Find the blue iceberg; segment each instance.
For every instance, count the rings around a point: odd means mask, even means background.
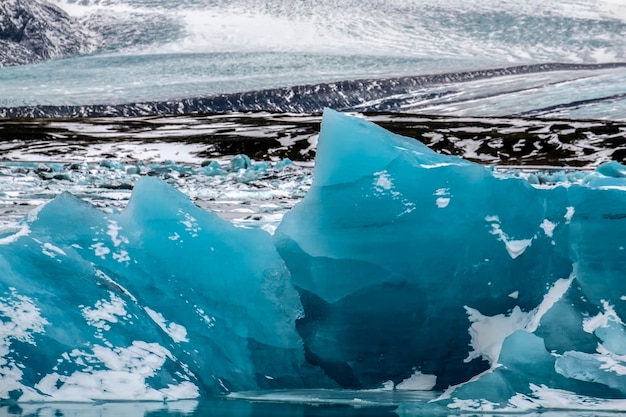
[[[566,392],[590,398],[624,398],[624,336],[626,248],[626,183],[623,178],[624,167],[612,162],[601,166],[597,173],[569,174],[544,174],[504,173],[451,156],[437,154],[416,141],[397,136],[367,122],[327,111],[323,120],[313,185],[301,203],[285,215],[274,240],[290,271],[303,304],[305,316],[297,322],[309,362],[319,366],[344,388],[367,388],[391,382],[400,390],[407,382],[430,381],[432,389],[449,389],[438,402],[453,408],[476,410],[509,410],[564,406],[553,402],[554,392]]]
[[[65,193],[30,215],[19,232],[0,237],[0,399],[14,401],[137,399],[150,400],[191,398],[252,390],[315,388],[422,390],[444,391],[427,407],[476,411],[554,408],[625,408],[620,400],[626,397],[626,256],[626,167],[610,162],[592,173],[503,171],[434,152],[418,142],[389,132],[371,123],[328,110],[324,114],[312,187],[302,201],[285,215],[273,237],[262,230],[239,228],[193,205],[187,197],[154,177],[138,181],[129,204],[123,211],[105,213]],[[238,158],[231,169],[249,169],[247,160]],[[399,409],[411,413],[411,403]]]
[[[155,400],[190,398],[236,390],[266,389],[281,386],[303,386],[317,380],[323,386],[333,386],[321,373],[304,361],[302,342],[295,329],[295,321],[303,314],[299,299],[289,280],[289,275],[268,234],[260,230],[237,228],[213,214],[195,207],[187,197],[158,179],[146,177],[136,184],[130,204],[122,212],[107,214],[68,194],[62,194],[32,215],[19,233],[4,238],[0,250],[0,268],[3,272],[0,284],[0,346],[3,362],[0,366],[0,398],[24,401]]]

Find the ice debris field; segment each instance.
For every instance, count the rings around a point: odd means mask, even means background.
[[[431,411],[455,409],[469,411],[521,411],[551,408],[626,410],[626,256],[626,166],[607,162],[593,172],[553,173],[549,182],[532,175],[502,172],[453,156],[438,154],[418,142],[391,133],[371,123],[328,110],[324,113],[312,185],[300,203],[286,213],[273,235],[257,228],[241,228],[193,204],[186,195],[159,179],[147,176],[137,182],[127,207],[105,212],[70,194],[63,193],[24,218],[19,229],[0,237],[0,400],[10,402],[126,400],[172,400],[233,395],[259,390],[336,389],[433,390],[440,392],[427,406]],[[413,404],[408,400],[399,407],[409,413]]]

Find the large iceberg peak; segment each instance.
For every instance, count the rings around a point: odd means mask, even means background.
[[[600,195],[613,200],[602,188],[606,182],[595,173],[592,180],[552,187],[536,187],[524,176],[503,174],[453,156],[437,154],[414,140],[395,135],[371,123],[328,110],[324,113],[312,188],[299,205],[286,214],[273,238],[289,269],[304,306],[305,316],[296,326],[303,339],[308,358],[344,387],[374,387],[392,380],[397,386],[417,372],[436,377],[435,389],[465,382],[498,364],[500,355],[510,355],[510,337],[518,332],[541,335],[542,352],[550,356],[543,343],[575,349],[576,340],[555,332],[559,314],[549,313],[566,302],[558,302],[569,287],[584,286],[597,303],[609,294],[588,283],[588,259],[598,259],[598,253],[591,254],[583,236],[598,232],[589,226],[590,215],[580,216],[579,206],[587,213],[607,211],[596,204]],[[608,240],[613,244],[612,230],[606,230]],[[579,343],[590,344],[585,336]]]
[[[434,152],[420,142],[392,133],[381,127],[363,119],[355,118],[348,118],[343,114],[330,109],[325,109],[320,134],[321,139],[318,142],[314,181],[314,185],[321,187],[344,183],[350,183],[374,172],[384,173],[388,166],[398,158],[410,159],[416,166],[433,167],[451,164],[468,164],[459,157],[445,155]],[[383,189],[391,185],[385,181],[384,174],[380,184]]]

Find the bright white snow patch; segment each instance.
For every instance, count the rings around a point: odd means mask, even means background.
[[[187,336],[187,332],[185,327],[179,324],[172,322],[168,323],[165,319],[162,314],[151,309],[145,306],[144,309],[153,321],[167,334],[177,343],[184,342],[189,342]]]
[[[117,253],[113,253],[112,258],[117,261],[121,263],[127,263],[130,261],[130,257],[127,251],[125,250],[121,250]]]
[[[506,338],[517,330],[525,328],[529,321],[529,313],[524,312],[516,305],[509,315],[501,314],[493,316],[484,316],[478,310],[464,306],[471,324],[469,331],[471,338],[471,345],[473,350],[464,361],[469,362],[477,358],[481,357],[487,360],[492,364],[497,363],[503,342]]]
[[[40,401],[42,396],[32,389],[21,384],[23,374],[22,370],[23,365],[9,356],[12,342],[16,341],[36,345],[33,335],[39,333],[44,333],[44,327],[49,324],[41,315],[33,300],[28,297],[18,294],[15,289],[11,288],[11,293],[0,298],[0,344],[0,399],[9,399],[9,392],[16,390],[22,390],[23,394],[20,401]]]
[[[157,401],[198,398],[199,394],[198,388],[188,380],[159,390],[150,387],[146,380],[154,375],[172,356],[168,350],[156,343],[149,343],[141,341],[133,341],[131,346],[125,348],[119,347],[111,348],[97,345],[93,346],[92,353],[81,351],[75,349],[68,355],[64,355],[65,360],[69,360],[86,365],[84,370],[75,372],[70,375],[60,375],[56,372],[46,375],[35,387],[43,393],[48,395],[47,401],[87,402],[97,400]],[[93,370],[96,365],[104,365],[107,369]]]
[[[396,190],[395,191],[393,181],[386,170],[374,173],[374,177],[373,186],[377,196],[391,196],[393,200],[400,201],[402,204],[404,209],[396,215],[398,218],[410,213],[415,210],[415,203],[406,198],[403,194]]]
[[[559,301],[568,290],[575,276],[574,274],[571,274],[569,278],[557,280],[544,297],[541,303],[532,311],[533,315],[526,329],[528,332],[535,332],[539,326],[542,317],[553,307],[555,303]]]
[[[108,229],[106,234],[110,237],[115,247],[119,246],[123,243],[128,244],[129,240],[125,237],[120,235],[119,232],[123,229],[114,221],[110,220],[109,222]]]
[[[551,238],[553,237],[553,233],[557,225],[554,223],[546,219],[544,219],[540,226],[540,227],[544,232],[546,236]]]
[[[25,224],[21,226],[21,228],[14,233],[2,238],[0,238],[0,245],[7,245],[12,243],[16,241],[20,238],[24,236],[26,236],[30,234],[30,228]]]
[[[447,188],[440,188],[433,194],[439,198],[436,199],[436,203],[439,208],[443,208],[447,207],[450,201],[449,189]]]
[[[124,318],[127,314],[125,308],[126,304],[122,299],[112,292],[109,292],[110,301],[105,299],[97,301],[94,307],[84,307],[82,310],[82,314],[88,324],[102,330],[110,331],[110,327],[109,323],[117,323],[120,318]]]
[[[42,247],[42,252],[43,254],[52,258],[56,258],[58,256],[56,255],[61,255],[66,256],[66,253],[61,249],[49,243],[44,243]]]
[[[93,249],[94,251],[95,256],[102,258],[100,259],[105,259],[107,255],[112,251],[101,242],[98,242],[90,246],[90,249]]]
[[[424,164],[420,165],[421,168],[428,169],[433,169],[450,166],[462,166],[462,164],[444,163],[438,163],[434,164]]]
[[[569,224],[575,213],[575,208],[570,206],[571,207],[567,207],[567,210],[565,216],[564,214],[565,221],[566,219],[566,224]]]
[[[197,306],[194,306],[195,308],[196,313],[204,320],[207,325],[211,328],[215,326],[216,321],[215,317],[207,315],[203,309]]]
[[[395,389],[400,390],[423,391],[430,391],[435,387],[437,378],[436,375],[424,374],[420,371],[415,371],[413,375],[396,385]]]
[[[598,328],[605,327],[609,327],[609,319],[623,326],[623,322],[617,314],[613,306],[609,304],[606,300],[601,300],[602,306],[603,304],[604,312],[599,312],[596,316],[585,318],[583,321],[583,330],[588,333],[594,333]]]
[[[391,190],[393,187],[393,183],[389,174],[386,170],[374,173],[375,176],[374,187],[381,192],[384,190]]]
[[[520,239],[518,240],[510,239],[508,235],[503,231],[501,227],[499,218],[496,216],[487,216],[484,220],[491,223],[491,228],[490,233],[498,237],[498,240],[502,241],[505,244],[505,248],[513,260],[523,254],[527,248],[531,246],[533,238],[527,239]]]
[[[450,201],[450,198],[446,198],[440,197],[436,199],[436,203],[438,207],[439,208],[443,208],[447,207]]]
[[[185,231],[192,237],[198,237],[199,235],[198,233],[202,230],[197,221],[194,217],[187,213],[186,213],[180,208],[177,213],[179,217],[184,217],[184,220],[178,222],[184,226],[185,226]]]
[[[545,314],[565,293],[569,288],[574,277],[573,273],[568,279],[558,279],[549,290],[540,304],[534,309],[529,312],[524,312],[516,305],[508,315],[502,314],[491,316],[484,316],[477,309],[465,306],[471,324],[469,330],[471,338],[470,346],[474,349],[464,361],[468,362],[476,358],[482,357],[487,360],[494,366],[497,362],[504,339],[517,330],[525,330],[532,333],[537,329],[542,318]],[[519,295],[517,291],[508,296]]]

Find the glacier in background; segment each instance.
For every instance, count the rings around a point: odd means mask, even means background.
[[[261,230],[239,228],[193,205],[186,196],[155,178],[143,178],[135,187],[129,206],[119,212],[105,213],[65,193],[25,219],[19,233],[0,236],[0,355],[0,397],[6,401],[175,400],[253,390],[311,388],[362,388],[446,390],[440,398],[427,406],[484,411],[495,410],[514,411],[543,408],[626,409],[626,359],[624,325],[626,290],[623,283],[626,209],[626,168],[616,163],[603,164],[594,172],[560,172],[547,175],[504,174],[457,157],[438,154],[414,140],[395,135],[371,123],[326,110],[322,124],[313,183],[305,198],[285,215],[273,237]]]
[[[243,111],[319,113],[325,106],[344,111],[387,111],[456,116],[519,116],[623,120],[626,108],[626,6],[615,0],[528,0],[524,3],[508,0],[456,0],[424,1],[339,0],[310,2],[243,0],[11,0],[0,5],[0,26],[4,27],[4,37],[12,40],[0,55],[22,55],[18,52],[29,45],[38,48],[43,31],[45,58],[74,55],[37,64],[0,68],[0,117],[25,117],[126,116]],[[53,31],[60,20],[40,11],[53,6],[68,24]],[[35,62],[32,54],[17,61]]]

